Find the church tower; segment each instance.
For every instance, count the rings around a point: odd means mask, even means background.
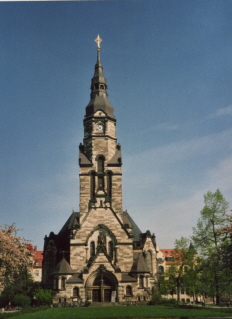
[[[55,293],[54,302],[104,302],[136,300],[148,300],[151,296],[151,290],[157,275],[157,251],[155,237],[149,231],[142,233],[127,211],[123,211],[122,204],[122,167],[121,146],[117,143],[116,132],[116,121],[113,108],[108,99],[107,82],[103,72],[103,67],[100,57],[100,42],[102,41],[98,35],[96,39],[97,47],[97,60],[93,77],[91,81],[91,89],[90,100],[86,108],[83,122],[84,126],[84,138],[79,147],[80,187],[80,211],[72,213],[58,234],[51,232],[49,236],[45,236],[43,271],[43,287],[53,289]]]
[[[121,145],[117,144],[116,133],[116,120],[114,114],[114,110],[108,99],[107,88],[107,82],[103,72],[103,66],[100,60],[100,44],[101,40],[99,35],[96,40],[97,44],[97,62],[95,66],[95,71],[91,83],[91,88],[90,101],[86,108],[86,112],[84,120],[84,137],[83,144],[80,144],[79,150],[80,180],[80,206],[81,220],[85,216],[89,208],[110,207],[114,210],[116,214],[122,215],[122,198]]]

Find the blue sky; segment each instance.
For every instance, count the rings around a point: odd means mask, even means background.
[[[175,240],[183,236],[190,236],[203,207],[203,195],[209,190],[214,191],[219,188],[227,200],[231,201],[232,185],[232,2],[220,0],[188,1],[155,0],[127,1],[18,2],[0,2],[0,108],[1,163],[0,168],[1,224],[15,223],[20,230],[20,234],[42,249],[44,236],[49,235],[50,231],[58,232],[73,210],[79,211],[79,188],[78,145],[83,139],[83,119],[90,92],[90,84],[96,60],[96,45],[94,40],[99,33],[102,39],[101,58],[108,83],[109,100],[114,107],[117,120],[117,137],[122,146],[123,158],[123,204],[142,231],[150,230],[155,233],[160,248],[172,248]]]

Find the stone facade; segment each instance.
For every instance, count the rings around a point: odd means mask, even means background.
[[[92,79],[90,101],[86,108],[86,114],[84,118],[84,139],[79,148],[80,184],[80,211],[72,213],[58,234],[51,233],[45,237],[43,269],[43,287],[53,289],[55,293],[54,302],[63,301],[69,302],[81,300],[85,302],[149,300],[151,296],[151,289],[157,279],[157,252],[155,238],[149,231],[142,233],[127,211],[123,211],[122,204],[122,166],[121,145],[117,143],[116,134],[116,120],[113,112],[113,108],[108,99],[106,80],[103,73],[103,67],[100,61],[100,49],[98,48],[97,62],[95,66],[95,72]]]

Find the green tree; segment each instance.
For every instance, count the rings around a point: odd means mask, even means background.
[[[215,295],[217,305],[220,301],[220,297],[224,292],[225,286],[228,279],[222,261],[222,248],[227,240],[227,234],[223,233],[220,229],[227,227],[229,223],[229,219],[225,213],[228,208],[228,203],[223,196],[219,189],[214,193],[208,191],[206,195],[204,195],[204,207],[201,212],[196,226],[193,230],[193,234],[192,239],[202,259],[202,266],[204,270],[202,273],[202,280],[209,289],[210,286],[210,291],[207,293]]]
[[[194,294],[196,289],[194,289],[196,277],[198,272],[199,264],[198,258],[195,250],[189,239],[182,237],[180,239],[175,241],[175,247],[172,254],[172,261],[164,274],[160,279],[160,290],[161,294],[166,294],[170,293],[173,296],[176,292],[178,303],[180,300],[180,296],[181,288],[190,291]]]

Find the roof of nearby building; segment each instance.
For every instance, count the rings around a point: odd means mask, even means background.
[[[54,272],[52,273],[55,274],[60,274],[58,275],[65,274],[73,274],[73,271],[70,265],[63,256],[63,259],[59,262],[55,268]]]
[[[42,267],[43,257],[43,251],[35,251],[35,254],[33,258],[34,262],[34,266],[37,267]]]

